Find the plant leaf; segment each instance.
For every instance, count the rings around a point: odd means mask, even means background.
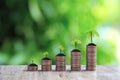
[[[48,52],[47,51],[42,54],[46,57],[48,56]]]
[[[59,50],[63,51],[64,49],[64,48],[61,44],[59,47]]]
[[[81,44],[81,41],[77,39],[75,39],[71,42],[75,45],[75,42],[77,44]]]
[[[97,31],[93,30],[89,30],[87,33],[87,37],[91,37],[90,36],[91,31],[94,38],[95,36],[98,37],[99,37],[99,33]]]

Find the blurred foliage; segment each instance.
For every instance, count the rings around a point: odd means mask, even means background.
[[[29,64],[33,58],[37,64],[40,64],[41,60],[44,56],[43,57],[43,52],[47,50],[49,52],[49,56],[52,60],[54,65],[55,63],[55,55],[59,53],[58,45],[62,44],[64,46],[67,59],[67,64],[70,64],[70,52],[74,47],[71,43],[72,40],[77,38],[81,40],[82,44],[77,47],[82,51],[82,64],[85,64],[86,60],[86,45],[91,41],[86,38],[86,32],[91,29],[96,29],[98,30],[101,24],[102,25],[108,23],[119,23],[120,19],[119,13],[120,13],[118,6],[119,0],[1,0],[0,3],[0,64]],[[98,39],[94,39],[93,41],[97,44],[98,48],[97,53],[97,64],[111,64],[118,63],[118,62],[114,53],[116,48],[112,47],[116,45],[104,40]]]

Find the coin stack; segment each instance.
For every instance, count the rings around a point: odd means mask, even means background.
[[[37,71],[38,69],[38,65],[37,65],[33,63],[31,64],[29,64],[27,68],[28,71]]]
[[[96,69],[96,44],[92,43],[91,43],[87,45],[86,52],[87,52],[86,55],[86,70],[91,71],[95,71]]]
[[[42,71],[51,71],[51,63],[52,65],[51,59],[47,58],[43,58],[42,61]]]
[[[80,58],[81,60],[81,55],[80,50],[76,49],[75,49],[71,51],[71,71],[80,71],[81,69],[81,64],[80,66],[81,61]]]
[[[61,53],[59,54],[57,54],[56,57],[56,71],[65,71],[66,69],[66,65],[65,67],[66,63],[65,55]]]

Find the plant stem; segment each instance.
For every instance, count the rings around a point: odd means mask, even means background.
[[[90,32],[91,42],[92,43],[93,42],[92,37],[92,32]]]
[[[75,41],[75,48],[77,48],[77,43]]]
[[[32,62],[33,63],[34,63],[33,59]]]
[[[61,50],[60,48],[60,55],[62,51]]]

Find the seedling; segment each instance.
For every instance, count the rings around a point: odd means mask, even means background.
[[[94,30],[91,30],[87,32],[88,37],[90,37],[91,44],[92,42],[93,44],[93,37],[97,36],[98,38],[99,36],[98,32]]]
[[[74,44],[75,50],[78,46],[78,44],[81,44],[81,41],[77,39],[75,39],[71,42]]]
[[[59,49],[60,53],[62,53],[64,49],[65,48],[61,45],[60,44]]]
[[[48,57],[48,52],[47,51],[43,53],[44,57]]]
[[[34,63],[34,60],[32,60],[32,63]]]

